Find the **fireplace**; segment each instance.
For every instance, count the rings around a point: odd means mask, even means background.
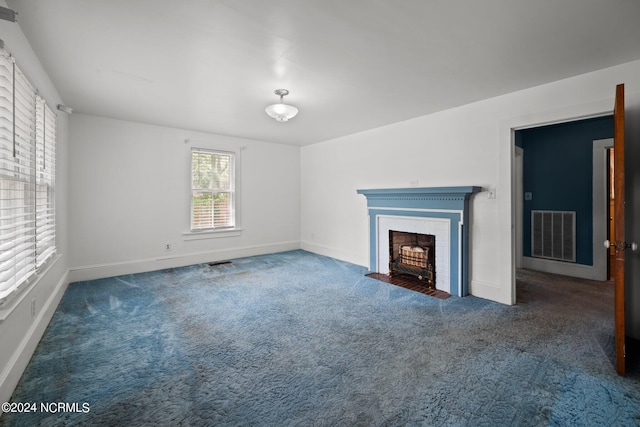
[[[403,244],[411,245],[413,235],[433,236],[433,244],[430,249],[431,264],[433,269],[433,284],[434,288],[454,295],[458,294],[451,287],[452,272],[455,276],[455,267],[452,263],[451,250],[455,247],[451,243],[451,230],[450,221],[437,218],[414,216],[405,216],[381,214],[375,216],[375,250],[373,254],[376,258],[369,271],[387,275],[392,274],[390,260],[394,257],[392,245],[389,244],[390,231],[402,232],[409,237]],[[423,236],[419,241],[419,246],[430,246]]]
[[[469,246],[470,226],[470,200],[473,194],[481,191],[481,187],[468,186],[464,187],[423,187],[376,189],[358,189],[357,193],[366,196],[369,221],[369,271],[385,275],[397,273],[392,270],[392,259],[398,257],[389,241],[390,231],[399,231],[411,234],[433,235],[433,246],[424,252],[424,258],[431,258],[432,285],[437,289],[459,297],[468,295],[469,291],[468,268],[471,251]],[[406,243],[405,251],[416,252],[411,246],[430,247],[420,239],[417,244]],[[421,272],[404,273],[429,279],[429,266],[426,266],[426,275]],[[409,262],[398,262],[411,265],[416,260]]]
[[[389,230],[389,276],[392,277],[403,274],[412,276],[423,282],[431,288],[435,287],[435,235],[417,233],[394,230]]]

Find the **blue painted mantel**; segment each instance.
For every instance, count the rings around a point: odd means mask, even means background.
[[[366,196],[369,216],[370,262],[369,271],[379,273],[378,264],[379,243],[378,232],[379,219],[383,217],[400,217],[426,220],[435,218],[441,221],[448,221],[449,239],[449,294],[457,296],[468,296],[469,235],[469,201],[472,195],[481,191],[482,187],[472,186],[460,186],[456,187],[419,187],[375,189],[358,189],[357,193]],[[438,243],[436,239],[436,254],[438,250]],[[436,260],[436,282],[438,266]]]

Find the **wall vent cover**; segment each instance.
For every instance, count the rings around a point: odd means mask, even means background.
[[[533,257],[545,258],[549,259],[572,262],[576,262],[576,242],[575,211],[555,211],[531,210],[531,253]]]

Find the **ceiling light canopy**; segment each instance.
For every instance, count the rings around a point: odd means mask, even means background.
[[[289,91],[286,89],[275,89],[275,94],[280,96],[280,101],[279,103],[268,106],[265,110],[266,113],[277,121],[280,122],[285,122],[294,117],[298,114],[298,108],[292,105],[284,104],[283,97],[289,94]]]

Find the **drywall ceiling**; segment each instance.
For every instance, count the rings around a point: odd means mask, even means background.
[[[7,5],[18,12],[18,22],[67,105],[80,113],[296,145],[306,145],[390,124],[495,96],[640,59],[640,2],[629,0],[385,0],[182,0],[32,0],[28,1],[8,0]],[[272,92],[280,87],[291,90],[285,100],[301,109],[298,116],[285,124],[276,122],[264,113],[264,108],[278,99]]]

